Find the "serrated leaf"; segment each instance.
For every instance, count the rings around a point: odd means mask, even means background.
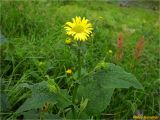
[[[33,94],[35,94],[45,92],[49,92],[48,85],[49,84],[45,81],[42,81],[42,82],[34,84],[35,85],[30,85],[30,87],[29,87],[31,90]]]
[[[57,103],[56,98],[53,94],[47,93],[40,93],[36,95],[32,95],[32,97],[27,99],[23,104],[24,105],[20,106],[20,108],[15,112],[18,113],[29,110],[34,109],[42,108],[46,102],[49,103],[56,104]]]
[[[111,63],[108,63],[105,68],[101,69],[97,69],[99,70],[81,80],[80,83],[78,90],[78,96],[82,98],[88,98],[89,100],[86,109],[87,114],[91,115],[95,115],[101,113],[109,104],[113,93],[115,88],[128,88],[132,86],[136,88],[143,89],[142,85],[139,83],[135,76],[129,73],[128,73],[122,68]]]
[[[71,98],[68,93],[67,90],[64,89],[64,90],[61,89],[59,94],[58,94],[56,99],[57,101],[57,106],[62,109],[63,109],[69,106],[69,105],[73,105],[72,104]]]
[[[30,99],[29,97],[19,108],[16,112],[17,113],[18,113],[29,110],[34,109],[41,108],[43,107],[45,103],[56,104],[62,109],[72,104],[71,99],[70,101],[70,96],[68,95],[67,90],[60,90],[59,92],[55,93],[51,91],[50,90],[48,86],[48,82],[46,81],[42,81],[42,82],[34,84],[35,85],[30,85],[26,84],[26,83],[21,85],[22,87],[26,87],[30,89],[32,91],[32,95]]]
[[[42,81],[42,82],[31,85],[30,85],[27,83],[23,83],[18,86],[20,87],[27,88],[31,90],[33,95],[34,94],[35,94],[43,92],[48,92],[49,91],[48,87],[48,83],[46,81]]]
[[[108,106],[112,95],[114,90],[114,88],[103,88],[99,86],[94,82],[90,82],[92,83],[89,83],[85,85],[84,84],[79,86],[78,91],[78,96],[80,96],[84,98],[88,98],[88,103],[86,109],[87,114],[91,115],[95,115],[100,113]]]
[[[98,82],[98,84],[105,88],[128,88],[132,86],[135,88],[142,89],[143,89],[143,87],[136,78],[135,76],[130,73],[129,73],[125,71],[124,70],[124,69],[119,66],[115,65],[111,63],[109,63],[107,67],[107,68],[104,69],[99,71],[94,74],[93,75],[93,79]]]

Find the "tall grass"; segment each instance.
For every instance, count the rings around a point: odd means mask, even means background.
[[[88,49],[85,56],[88,59],[85,62],[85,67],[89,70],[105,57],[107,62],[111,61],[123,67],[128,71],[133,73],[141,82],[146,89],[143,91],[130,89],[126,90],[117,89],[108,108],[102,114],[101,118],[112,118],[119,119],[132,118],[133,114],[138,110],[143,111],[145,115],[158,115],[160,111],[159,94],[160,90],[159,87],[160,83],[159,76],[159,33],[160,31],[159,26],[160,22],[158,12],[136,8],[124,8],[103,2],[95,2],[91,1],[83,2],[64,1],[60,2],[44,1],[39,2],[37,1],[1,1],[1,33],[6,37],[7,42],[1,44],[1,59],[0,63],[1,75],[1,89],[3,97],[2,104],[6,104],[8,106],[1,107],[4,112],[0,114],[7,118],[11,114],[17,109],[30,94],[30,92],[19,89],[19,84],[25,82],[33,84],[41,81],[46,80],[46,74],[52,78],[56,78],[59,81],[63,80],[63,76],[65,73],[65,69],[75,66],[76,59],[65,45],[64,42],[66,38],[63,28],[65,22],[76,16],[83,16],[89,19],[94,25],[94,41],[88,41],[94,43]],[[124,32],[124,53],[122,61],[115,61],[116,47],[116,41],[120,32]],[[133,58],[134,49],[137,42],[141,36],[144,36],[145,44],[142,55],[137,62]],[[111,48],[113,55],[109,57],[108,52]],[[60,82],[60,86],[63,87],[64,83]]]

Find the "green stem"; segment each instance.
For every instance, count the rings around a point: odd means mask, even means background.
[[[78,42],[78,47],[79,45],[78,52],[78,80],[81,76],[81,44],[79,40]]]
[[[77,55],[78,59],[78,81],[80,79],[81,75],[81,44],[79,40],[78,43],[78,57]],[[75,105],[76,103],[76,99],[78,87],[79,84],[77,83],[75,83],[75,86],[73,92],[73,96],[72,101]],[[72,109],[74,119],[76,117],[75,114],[75,109]]]

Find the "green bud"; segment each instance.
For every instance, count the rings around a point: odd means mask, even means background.
[[[99,62],[95,68],[95,70],[103,69],[107,68],[108,64],[107,62],[101,61],[100,64]]]

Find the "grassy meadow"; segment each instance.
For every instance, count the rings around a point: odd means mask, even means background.
[[[25,83],[32,85],[39,83],[48,79],[54,79],[59,88],[64,89],[69,89],[66,81],[72,79],[72,76],[68,76],[65,71],[72,68],[73,76],[76,71],[77,61],[74,51],[70,50],[70,46],[66,45],[65,41],[67,37],[64,27],[65,23],[72,20],[75,16],[79,16],[87,18],[93,26],[94,30],[93,31],[92,38],[86,42],[84,58],[84,64],[82,65],[83,71],[81,72],[91,71],[99,62],[103,60],[106,62],[113,63],[121,67],[126,71],[133,74],[142,85],[144,89],[136,89],[132,87],[128,89],[116,88],[111,99],[110,104],[99,114],[80,118],[83,119],[132,119],[133,115],[156,116],[160,115],[160,93],[159,64],[160,60],[159,56],[160,24],[159,11],[154,11],[149,9],[145,9],[133,7],[121,7],[115,4],[105,2],[83,1],[75,2],[77,1],[6,1],[2,0],[0,5],[1,11],[0,10],[1,18],[0,26],[1,32],[0,50],[1,52],[0,64],[1,86],[1,111],[0,115],[1,119],[25,119],[24,116],[15,114],[18,108],[23,104],[25,100],[31,96],[31,91],[20,86]],[[48,107],[48,112],[56,115],[59,118],[68,119],[73,118],[66,114],[68,109],[58,109],[58,107],[53,105]],[[119,60],[116,57],[118,51],[117,44],[118,37],[120,33],[123,33],[123,54]],[[137,43],[142,39],[144,39],[144,43],[139,57],[135,59],[135,51]],[[29,113],[25,116],[34,115],[33,113]],[[96,89],[97,92],[100,89]]]

